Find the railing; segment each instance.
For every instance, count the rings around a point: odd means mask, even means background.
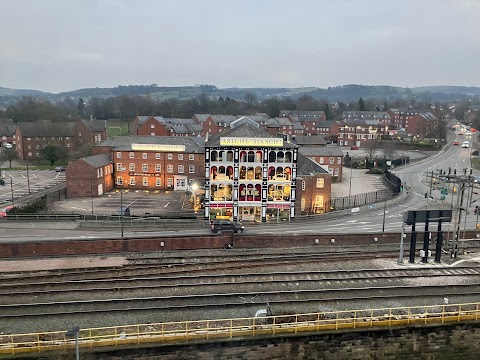
[[[433,324],[439,325],[447,323],[473,321],[480,320],[480,302],[451,305],[441,305],[342,311],[259,317],[160,323],[98,328],[82,329],[78,332],[79,347],[84,348],[114,346],[128,344],[139,344],[152,342],[163,343],[169,343],[177,341],[186,341],[220,339],[232,339],[238,337],[272,335],[307,332],[332,332],[344,329],[379,328],[414,326]],[[56,351],[75,348],[75,340],[66,336],[66,331],[24,334],[0,335],[0,354],[14,354],[32,352]]]

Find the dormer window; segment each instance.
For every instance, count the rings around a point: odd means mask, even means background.
[[[155,128],[155,124],[151,124],[151,126],[150,126],[152,129]]]

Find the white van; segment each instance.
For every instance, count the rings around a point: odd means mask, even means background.
[[[464,141],[462,145],[462,148],[469,148],[469,141]]]
[[[3,143],[3,145],[4,147],[10,149],[8,148],[12,148],[12,144],[7,142]]]

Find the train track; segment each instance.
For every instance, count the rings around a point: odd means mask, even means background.
[[[0,294],[6,302],[11,302],[12,296],[29,295],[57,295],[63,293],[67,293],[71,295],[76,292],[103,292],[107,291],[118,292],[122,290],[129,291],[141,289],[163,289],[187,287],[198,287],[213,286],[217,287],[229,285],[247,285],[282,284],[294,282],[305,283],[346,282],[350,281],[363,282],[376,282],[384,280],[425,277],[431,278],[436,277],[446,277],[457,276],[468,277],[480,275],[480,268],[467,267],[425,268],[414,268],[390,270],[378,269],[344,270],[314,271],[299,271],[227,274],[209,274],[194,276],[160,276],[121,278],[111,278],[88,280],[60,280],[54,279],[49,281],[18,284],[12,283],[0,284]]]

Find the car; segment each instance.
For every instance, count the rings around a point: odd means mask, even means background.
[[[212,221],[211,224],[211,230],[213,233],[217,233],[223,230],[229,230],[235,232],[233,233],[242,232],[243,234],[244,228],[244,227],[242,223],[238,222],[234,222],[225,220],[220,220],[222,221]]]
[[[6,141],[3,145],[5,148],[10,149],[13,147],[11,143],[7,142]]]
[[[463,132],[459,132],[458,135],[463,135]]]
[[[464,141],[462,145],[462,148],[469,148],[469,142],[468,141]]]
[[[455,141],[454,140],[453,145],[459,145],[459,141]]]
[[[470,131],[472,132],[476,132],[478,131],[474,128],[471,128]]]
[[[358,146],[354,145],[352,147],[351,145],[351,150],[357,150],[360,148]]]
[[[63,166],[57,166],[59,167],[55,167],[55,171],[58,172],[63,172],[65,171],[65,167]]]
[[[0,218],[4,218],[8,216],[6,215],[15,208],[14,207],[13,205],[10,205],[4,208],[0,211]]]

